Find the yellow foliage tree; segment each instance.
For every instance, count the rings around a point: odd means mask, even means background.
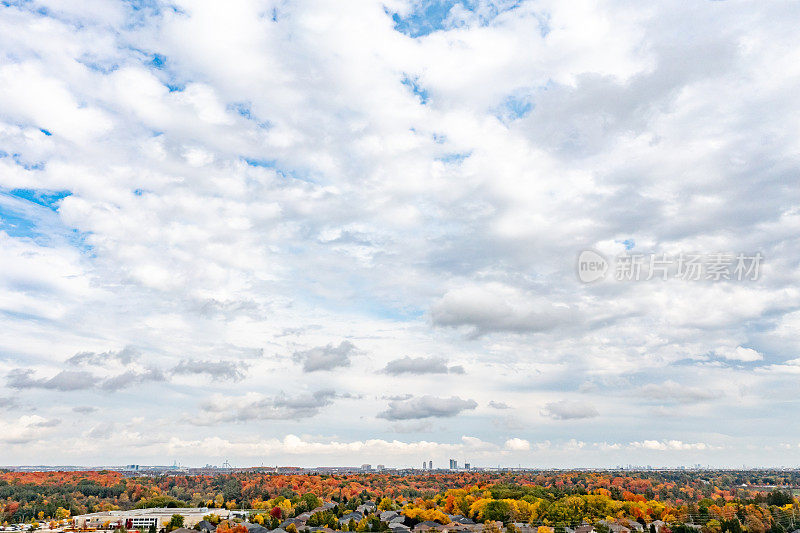
[[[386,511],[391,510],[395,507],[391,499],[387,497],[385,497],[379,502],[378,509],[380,511]]]

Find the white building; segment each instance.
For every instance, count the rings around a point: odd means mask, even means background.
[[[201,508],[158,508],[136,509],[125,511],[107,511],[76,516],[71,519],[74,527],[82,529],[90,528],[121,527],[143,531],[147,531],[153,524],[158,531],[169,523],[173,515],[177,514],[184,517],[184,527],[191,528],[199,522],[208,514],[217,514],[222,519],[226,519],[230,516],[228,509],[211,509],[205,507]]]

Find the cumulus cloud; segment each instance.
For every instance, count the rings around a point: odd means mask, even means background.
[[[405,400],[389,401],[388,409],[379,413],[377,417],[393,420],[421,419],[435,417],[454,417],[467,410],[474,410],[478,403],[471,399],[465,400],[455,396],[448,398],[442,398],[426,395]]]
[[[156,368],[148,368],[141,371],[137,370],[129,370],[115,376],[103,380],[99,384],[100,388],[107,391],[115,391],[142,384],[163,382],[167,380],[167,376],[160,370]]]
[[[43,420],[32,424],[33,427],[37,427],[48,428],[55,427],[61,424],[62,421],[59,419],[46,419],[48,420]]]
[[[628,445],[632,448],[637,448],[660,451],[673,450],[681,451],[694,450],[700,451],[718,448],[702,442],[688,443],[678,440],[668,440],[664,441],[654,440],[645,440],[641,441],[632,442]]]
[[[29,369],[14,369],[7,375],[7,385],[12,388],[17,389],[49,389],[61,391],[68,391],[83,390],[93,388],[96,384],[96,380],[91,373],[84,371],[70,371],[66,370],[62,371],[50,378],[33,378],[34,371]]]
[[[3,430],[0,434],[0,441],[9,445],[20,444],[26,444],[48,436],[52,433],[52,429],[60,424],[60,420],[56,419],[47,419],[38,415],[26,415],[13,420],[6,420],[3,424]]]
[[[491,400],[488,404],[488,406],[492,408],[501,410],[510,409],[510,406],[504,402],[502,402]]]
[[[194,420],[197,424],[207,424],[224,421],[242,422],[256,420],[296,420],[314,417],[321,412],[323,408],[331,406],[337,395],[333,390],[322,390],[314,392],[289,396],[283,393],[273,396],[266,396],[256,393],[251,393],[238,397],[232,397],[216,395],[202,405],[205,416]]]
[[[213,378],[220,379],[235,380],[239,380],[243,378],[249,365],[243,362],[227,361],[206,361],[185,359],[181,361],[172,370],[172,374],[206,374]]]
[[[357,353],[357,349],[353,343],[347,340],[340,342],[338,346],[331,344],[324,346],[315,347],[308,350],[295,352],[292,357],[295,362],[301,363],[304,372],[310,372],[330,370],[337,368],[350,366],[351,362],[351,356]]]
[[[448,366],[447,359],[435,357],[415,357],[405,356],[405,357],[389,361],[383,371],[390,375],[413,374],[419,375],[424,374],[464,374],[463,366],[458,365]]]
[[[725,359],[743,362],[752,362],[764,360],[763,354],[751,348],[747,348],[740,346],[736,346],[735,348],[729,347],[722,347],[715,350],[716,355]]]
[[[93,365],[102,366],[110,362],[116,361],[124,365],[128,365],[140,357],[140,352],[135,347],[127,346],[122,349],[117,351],[95,352],[81,352],[77,353],[68,359],[67,363],[73,365]]]
[[[98,388],[107,391],[114,391],[145,383],[166,381],[166,375],[157,368],[148,368],[142,371],[136,370],[130,370],[105,378],[98,377],[87,371],[62,370],[52,377],[48,378],[37,378],[33,377],[35,373],[32,369],[13,369],[7,376],[7,386],[16,389],[40,389],[55,390],[65,392],[94,389]]]
[[[543,415],[558,420],[585,419],[599,416],[597,409],[591,405],[585,402],[564,400],[547,403],[540,413]]]
[[[504,447],[509,450],[514,451],[525,451],[530,450],[531,446],[530,442],[524,439],[517,438],[513,438],[506,441]]]
[[[485,286],[473,286],[450,290],[431,307],[431,319],[435,325],[455,327],[465,326],[478,335],[493,332],[510,332],[521,333],[547,331],[575,320],[577,315],[566,306],[558,306],[543,298],[530,294],[526,294],[515,288],[495,283]]]

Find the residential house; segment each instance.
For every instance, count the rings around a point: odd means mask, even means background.
[[[350,520],[354,520],[357,523],[361,521],[364,517],[363,513],[356,511],[345,514],[339,520],[339,524],[342,525],[349,523]]]
[[[195,525],[195,529],[203,533],[214,533],[217,526],[206,520],[202,520]]]
[[[365,515],[369,514],[376,511],[377,507],[374,502],[368,501],[358,506],[355,510]]]
[[[261,525],[247,522],[242,524],[248,529],[248,533],[269,533],[269,529]]]
[[[536,533],[539,528],[535,526],[532,526],[527,523],[517,522],[513,524],[519,533]]]
[[[437,522],[433,521],[424,521],[415,525],[413,529],[414,533],[419,533],[431,530],[443,531],[443,525]]]

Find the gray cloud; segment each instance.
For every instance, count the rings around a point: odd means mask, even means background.
[[[87,371],[63,370],[51,378],[33,378],[34,371],[30,369],[14,369],[7,375],[7,386],[16,389],[39,389],[56,390],[66,392],[70,391],[87,390],[98,388],[108,391],[114,391],[147,382],[161,382],[166,381],[166,377],[161,370],[154,368],[149,368],[142,372],[131,370],[122,373],[105,379],[99,378]]]
[[[431,357],[419,357],[415,358],[407,356],[402,358],[393,360],[388,363],[383,371],[389,375],[412,374],[420,375],[423,374],[444,374],[448,373],[459,374],[463,374],[464,370],[462,366],[454,366],[448,367],[448,362],[445,358]]]
[[[246,316],[255,319],[260,318],[263,313],[258,303],[250,299],[240,300],[230,300],[222,301],[214,299],[209,299],[197,303],[196,306],[198,313],[205,317],[212,318],[220,318],[226,320],[232,320],[240,316]]]
[[[349,341],[344,340],[337,346],[330,344],[324,346],[316,347],[308,350],[295,352],[292,357],[295,362],[301,363],[304,372],[312,372],[317,371],[330,370],[341,367],[347,367],[351,365],[350,357],[357,352],[356,347]]]
[[[546,300],[520,291],[510,287],[495,284],[490,286],[472,286],[450,291],[432,305],[430,313],[433,324],[437,326],[468,328],[473,336],[496,332],[526,333],[548,331],[576,320],[576,314],[565,306],[557,306]]]
[[[434,430],[434,425],[432,421],[428,420],[416,420],[408,422],[398,422],[391,425],[391,428],[393,432],[406,434],[413,433],[427,433]]]
[[[7,375],[7,385],[12,388],[17,389],[36,389],[34,388],[64,391],[86,390],[95,387],[95,377],[90,373],[85,371],[62,371],[51,378],[43,378],[37,379],[33,378],[33,370],[27,369],[14,369]]]
[[[0,408],[8,408],[15,407],[17,404],[15,398],[9,397],[0,397]]]
[[[311,393],[292,396],[281,393],[273,397],[248,398],[250,397],[234,398],[218,397],[202,405],[203,411],[212,416],[207,419],[199,419],[200,424],[223,420],[239,422],[257,420],[293,420],[309,418],[317,415],[324,408],[332,405],[334,399],[341,396],[330,390],[321,390]]]
[[[400,394],[398,395],[387,395],[381,396],[382,401],[383,400],[396,401],[400,401],[409,399],[413,397],[413,395],[411,394]]]
[[[427,395],[419,397],[389,402],[388,409],[376,415],[387,420],[399,420],[420,419],[434,417],[453,417],[466,410],[471,410],[477,408],[477,404],[473,399],[465,400],[458,397],[440,398]]]
[[[107,391],[114,391],[123,389],[137,385],[152,382],[163,382],[167,380],[166,376],[161,370],[154,368],[149,368],[142,372],[134,370],[130,370],[116,376],[103,380],[100,384],[100,388]]]
[[[95,407],[91,406],[77,406],[72,408],[72,411],[81,414],[90,414],[99,410]]]
[[[503,402],[500,402],[492,400],[488,404],[489,407],[496,409],[504,410],[506,409],[510,409],[510,406]]]
[[[244,362],[222,361],[215,361],[183,360],[171,371],[176,374],[205,374],[217,378],[231,380],[242,380],[245,376],[245,370],[250,366]]]
[[[60,425],[62,421],[59,419],[47,419],[49,420],[44,420],[36,423],[31,426],[33,427],[47,428],[54,427]]]
[[[110,437],[113,433],[117,424],[110,422],[103,422],[96,425],[88,432],[88,436],[92,438],[99,439],[106,439]]]
[[[295,336],[299,336],[309,331],[317,331],[323,328],[320,324],[310,324],[306,326],[284,328],[282,332],[275,337]]]
[[[33,378],[33,370],[25,368],[17,368],[8,373],[6,384],[13,389],[43,389],[56,390],[65,392],[98,388],[109,391],[113,391],[152,381],[166,381],[166,377],[162,371],[155,368],[149,368],[143,372],[132,370],[104,379],[97,378],[93,373],[82,370],[63,370],[51,378]]]
[[[118,351],[94,352],[80,352],[69,358],[66,362],[72,365],[93,365],[102,366],[110,362],[115,361],[125,365],[129,364],[139,358],[140,353],[135,347],[127,346]]]
[[[547,403],[541,413],[544,416],[559,420],[582,419],[595,417],[599,415],[598,411],[592,406],[586,403],[564,400]]]

